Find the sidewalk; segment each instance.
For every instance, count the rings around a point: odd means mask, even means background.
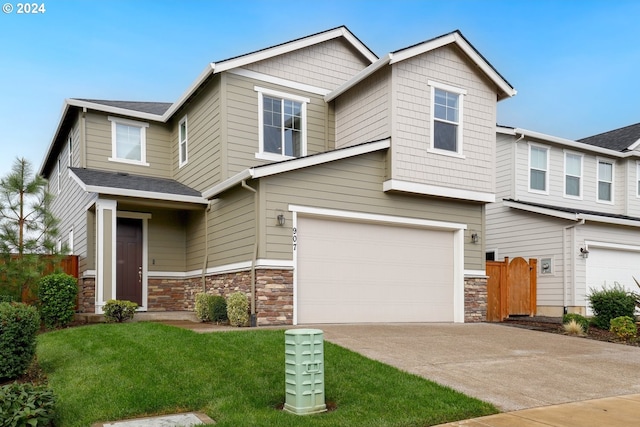
[[[574,427],[628,427],[640,424],[640,394],[629,395],[591,400],[533,408],[444,424],[435,427]]]

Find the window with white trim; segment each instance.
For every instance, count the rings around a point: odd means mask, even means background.
[[[598,164],[597,178],[598,182],[598,191],[597,200],[600,202],[613,203],[613,177],[614,167],[613,162],[605,160],[599,159]]]
[[[529,147],[529,191],[548,194],[548,181],[549,157],[549,149],[546,147],[530,144]]]
[[[565,187],[564,192],[565,196],[573,198],[582,198],[582,170],[583,156],[580,154],[565,152]]]
[[[68,167],[72,167],[72,158],[73,154],[72,135],[70,134],[68,138]]]
[[[178,132],[178,140],[179,162],[179,167],[184,166],[188,161],[188,128],[187,117],[186,115],[179,121]]]
[[[463,95],[466,95],[466,91],[461,89],[444,84],[431,81],[427,81],[431,89],[431,109],[432,113],[431,122],[431,149],[441,153],[462,155],[463,105]]]
[[[108,160],[148,166],[146,162],[146,130],[150,124],[141,122],[109,116],[107,120],[111,121],[112,135],[112,156]]]
[[[283,158],[293,158],[307,155],[306,136],[307,104],[311,102],[309,98],[302,97],[259,87],[253,87],[258,92],[259,112],[259,151],[255,157],[276,160]]]

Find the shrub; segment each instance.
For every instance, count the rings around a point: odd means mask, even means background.
[[[0,295],[0,303],[5,302],[9,303],[14,301],[14,300],[13,296],[9,295]]]
[[[581,336],[585,335],[585,330],[584,326],[580,323],[579,323],[574,319],[572,319],[567,322],[563,323],[563,328],[566,333],[570,335],[576,335]]]
[[[622,316],[628,316],[634,319],[634,315],[636,304],[636,300],[634,294],[626,290],[619,284],[615,283],[613,287],[600,290],[591,289],[591,295],[589,296],[590,304],[594,313],[593,323],[598,327],[602,329],[609,329],[610,325],[610,320]]]
[[[0,303],[0,379],[5,378],[10,379],[15,378],[25,373],[34,358],[36,349],[36,334],[40,325],[40,320],[39,315],[35,307],[30,306],[20,303]]]
[[[212,295],[201,293],[196,295],[195,300],[194,310],[197,317],[200,321],[205,322],[212,321],[210,316],[211,310],[210,308]]]
[[[227,303],[225,298],[221,296],[217,295],[213,297],[211,308],[211,320],[217,323],[225,322],[228,320],[227,313]]]
[[[14,383],[0,387],[0,427],[9,427],[24,426],[41,427],[50,426],[54,418],[55,412],[55,398],[52,392],[46,386],[27,383],[18,383]]]
[[[227,315],[231,326],[247,326],[249,322],[249,304],[248,299],[244,293],[238,291],[229,295],[227,299]]]
[[[136,303],[130,301],[120,300],[108,300],[103,307],[104,317],[107,322],[123,322],[128,320],[133,319],[136,310],[138,306]]]
[[[588,332],[589,328],[589,320],[585,317],[577,313],[569,313],[564,315],[562,320],[563,324],[564,325],[569,323],[573,320],[574,321],[582,327],[583,332]]]
[[[75,310],[78,291],[77,280],[72,276],[63,273],[47,275],[39,281],[38,288],[38,295],[41,305],[40,309],[42,318],[47,328],[63,327],[69,324],[73,319]]]
[[[621,316],[610,320],[610,331],[614,333],[621,339],[627,340],[637,336],[637,327],[634,321],[634,319],[628,316]]]

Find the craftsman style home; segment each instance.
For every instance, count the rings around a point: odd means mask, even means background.
[[[640,278],[640,123],[576,141],[572,141],[519,128],[497,127],[497,201],[487,206],[487,253],[489,260],[516,256],[537,259],[537,313],[543,315],[560,316],[567,311],[591,315],[588,299],[591,290],[614,286],[616,282],[632,291],[639,291],[632,277]]]
[[[62,239],[80,259],[81,312],[100,313],[107,299],[135,300],[145,312],[192,310],[195,295],[204,292],[223,295],[240,290],[249,297],[254,325],[305,323],[471,321],[484,320],[486,297],[485,254],[485,217],[487,204],[495,201],[496,103],[515,94],[515,90],[458,31],[378,57],[346,28],[341,27],[209,65],[175,103],[66,99],[57,129],[40,169],[56,197],[53,209],[61,221]]]

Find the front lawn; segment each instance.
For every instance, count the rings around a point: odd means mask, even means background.
[[[202,334],[161,324],[140,322],[136,323],[93,325],[45,333],[38,337],[38,360],[57,398],[57,427],[88,426],[95,422],[188,411],[203,411],[216,421],[218,427],[231,426],[412,426],[421,427],[496,413],[495,407],[418,377],[377,362],[325,341],[325,394],[327,403],[335,404],[335,410],[316,415],[302,416],[290,414],[278,409],[284,402],[284,330],[248,330]]]

